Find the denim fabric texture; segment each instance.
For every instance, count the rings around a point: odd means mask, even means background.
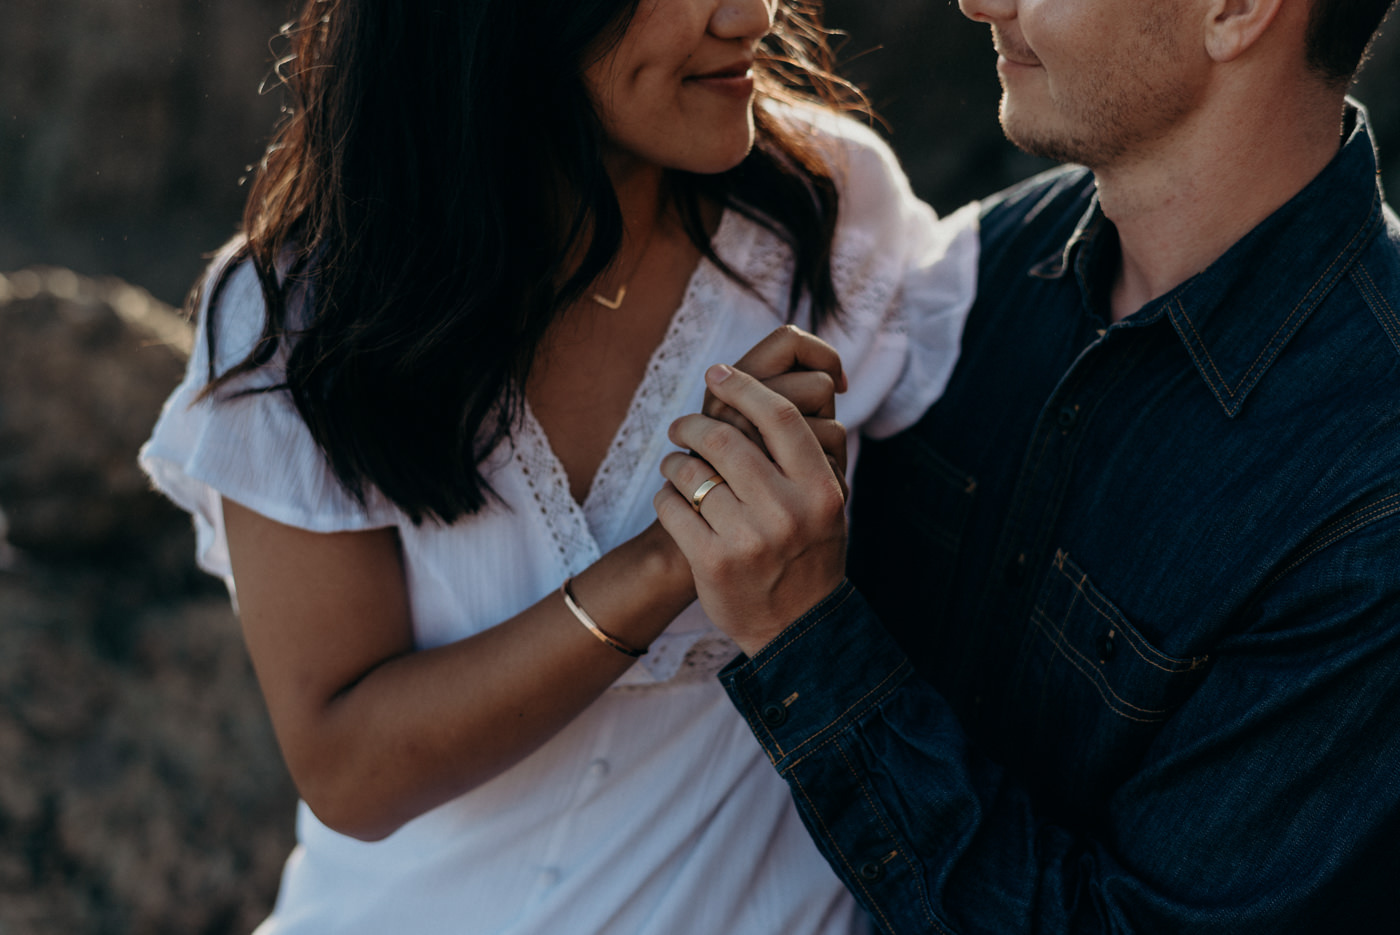
[[[720,677],[792,790],[813,837],[882,931],[894,933],[1128,932],[1175,933],[1400,932],[1400,222],[1384,204],[1364,110],[1350,109],[1340,152],[1314,181],[1204,271],[1115,325],[1106,311],[1118,240],[1085,169],[1062,168],[995,197],[983,209],[981,294],[965,330],[962,356],[944,396],[913,429],[864,448],[855,487],[851,579],[752,659],[739,658]]]

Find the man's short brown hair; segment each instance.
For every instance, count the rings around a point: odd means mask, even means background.
[[[1349,82],[1359,68],[1378,29],[1395,0],[1314,0],[1308,28],[1306,50],[1308,64],[1330,82],[1339,83]]]

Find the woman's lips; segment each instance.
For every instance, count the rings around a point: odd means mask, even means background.
[[[686,83],[724,96],[742,99],[750,98],[754,90],[754,78],[750,66],[741,66],[689,77],[685,79]]]

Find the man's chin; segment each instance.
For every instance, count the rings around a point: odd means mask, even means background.
[[[1090,149],[1083,141],[1048,132],[1040,128],[1026,127],[1018,121],[1007,119],[1003,112],[1001,123],[1004,134],[1009,142],[1027,154],[1063,163],[1089,164],[1088,157]]]

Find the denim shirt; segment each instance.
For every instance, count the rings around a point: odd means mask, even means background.
[[[1342,149],[1315,180],[1203,272],[1114,325],[1107,310],[1118,235],[1097,207],[1093,177],[1078,167],[1056,170],[988,201],[982,218],[982,292],[965,329],[962,356],[944,396],[913,429],[863,450],[856,482],[850,583],[846,583],[752,659],[739,658],[720,677],[791,789],[810,832],[883,932],[1400,932],[1400,223],[1383,202],[1364,110],[1349,109]]]

